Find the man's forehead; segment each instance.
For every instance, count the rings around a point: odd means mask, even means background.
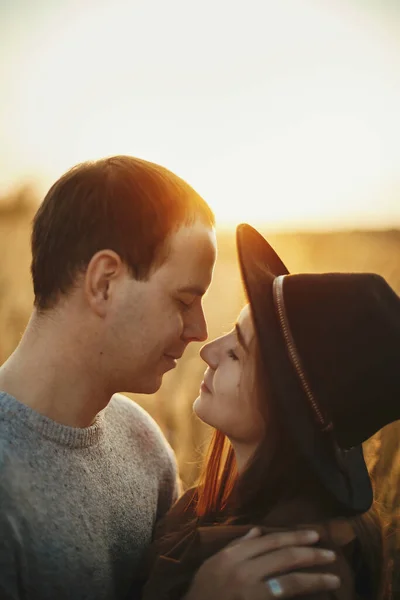
[[[200,223],[190,227],[185,227],[178,231],[171,243],[169,256],[164,264],[164,274],[179,292],[190,294],[197,296],[203,296],[207,290],[211,282],[213,270],[216,258],[216,254],[215,233],[213,229]]]
[[[216,250],[217,246],[216,241],[215,229],[200,222],[197,222],[191,225],[184,226],[179,229],[169,238],[169,254],[168,259],[173,262],[202,261],[214,261],[216,257]]]

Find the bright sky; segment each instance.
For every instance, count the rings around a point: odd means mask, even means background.
[[[130,154],[162,163],[189,181],[211,204],[221,225],[246,221],[287,227],[345,225],[400,226],[400,1],[396,0],[201,0],[0,0],[0,193],[24,179],[34,177],[44,191],[65,169],[82,160],[120,153]]]

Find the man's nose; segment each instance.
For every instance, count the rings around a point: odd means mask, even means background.
[[[205,341],[208,336],[207,324],[205,318],[203,310],[202,309],[196,313],[188,323],[186,323],[183,333],[184,338],[188,343],[192,341],[201,342]]]

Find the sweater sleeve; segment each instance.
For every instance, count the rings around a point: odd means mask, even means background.
[[[19,463],[11,458],[3,443],[0,448],[0,572],[0,598],[6,600],[22,600],[26,598],[22,581],[25,564],[23,521],[19,512],[21,505],[25,511],[28,506],[26,499],[29,492],[29,487],[27,487],[24,472]],[[15,497],[20,498],[20,505],[16,506]]]
[[[13,515],[11,511],[4,507],[3,499],[2,497],[0,517],[0,598],[3,600],[22,600],[26,597],[23,591],[20,577],[21,573],[21,564],[23,561],[23,542],[16,518]]]
[[[127,444],[130,452],[134,452],[135,456],[139,456],[143,462],[156,478],[157,505],[156,516],[156,521],[160,520],[177,500],[180,494],[180,482],[178,474],[177,463],[173,450],[161,428],[151,415],[141,407],[138,403],[122,394],[115,394],[110,403],[110,409],[116,415],[114,421],[118,423],[120,430],[116,431],[117,436],[128,427],[128,433]]]

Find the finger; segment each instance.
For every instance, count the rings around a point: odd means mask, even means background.
[[[222,552],[229,555],[229,559],[235,562],[239,562],[288,546],[301,546],[315,544],[319,537],[317,532],[305,530],[271,533],[265,535],[259,536],[253,539],[242,539],[236,540],[236,543],[228,545]]]
[[[334,562],[336,558],[335,552],[319,548],[301,547],[295,547],[291,546],[277,550],[271,552],[243,562],[237,565],[237,570],[241,570],[243,579],[250,581],[256,581],[259,579],[263,579],[292,571],[296,571],[308,567],[327,565]]]
[[[248,531],[245,535],[235,539],[227,545],[227,547],[231,547],[241,542],[242,540],[253,539],[260,536],[262,532],[260,528],[258,527],[254,527]]]
[[[292,573],[278,577],[269,581],[265,581],[266,592],[265,599],[286,598],[302,595],[319,593],[331,591],[340,587],[340,581],[339,577],[329,574]]]

